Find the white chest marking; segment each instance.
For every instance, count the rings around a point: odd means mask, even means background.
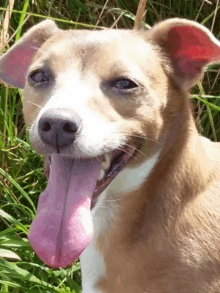
[[[109,220],[108,217],[110,210],[106,208],[104,204],[106,200],[106,190],[101,193],[98,201],[93,209],[92,214],[93,223],[94,229],[94,235],[92,240],[88,246],[81,255],[80,257],[82,276],[82,285],[83,293],[97,293],[99,292],[95,289],[95,285],[99,279],[105,275],[105,265],[103,260],[101,256],[96,248],[96,239],[101,233],[107,229]]]
[[[109,224],[114,217],[117,212],[117,200],[119,200],[121,194],[125,194],[130,191],[137,190],[146,179],[152,170],[156,163],[159,155],[159,152],[152,157],[136,168],[126,168],[119,173],[118,175],[111,183],[102,194],[99,195],[99,199],[92,212],[93,221],[94,229],[94,235],[92,240],[80,257],[82,273],[82,281],[83,293],[101,293],[95,289],[95,285],[105,274],[105,264],[97,249],[95,243],[98,236],[103,233],[107,232],[110,226]],[[113,193],[118,195],[118,198],[111,199],[110,195]],[[104,204],[108,201],[108,205]]]
[[[82,274],[82,285],[83,293],[98,293],[98,292],[94,287],[94,286],[99,279],[105,275],[105,267],[104,262],[96,249],[94,238],[90,243],[86,250],[82,253],[80,257]]]
[[[138,189],[144,182],[152,170],[156,163],[158,159],[160,152],[157,152],[157,153],[147,160],[142,164],[135,168],[128,168],[128,167],[122,170],[118,175],[112,182],[110,186],[113,187],[110,189],[113,189],[121,194],[125,194],[128,192],[138,190]]]

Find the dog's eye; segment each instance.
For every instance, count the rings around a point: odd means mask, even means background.
[[[139,86],[133,81],[127,78],[121,78],[123,79],[118,79],[111,82],[111,86],[120,90],[126,90],[133,89]]]
[[[43,83],[49,81],[49,73],[46,72],[42,70],[37,70],[33,72],[32,72],[29,76],[32,82],[37,83]]]

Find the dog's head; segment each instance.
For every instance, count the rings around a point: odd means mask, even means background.
[[[31,28],[0,60],[0,79],[16,87],[24,88],[24,118],[30,129],[30,139],[34,148],[40,153],[51,158],[50,171],[48,186],[44,193],[40,196],[37,215],[29,233],[30,242],[43,261],[52,266],[68,266],[85,249],[92,237],[92,225],[90,213],[91,200],[95,198],[136,154],[139,147],[150,152],[162,139],[175,116],[184,108],[185,95],[202,78],[205,65],[220,60],[220,44],[207,29],[195,22],[177,19],[172,19],[160,23],[148,31],[125,30],[81,31],[64,31],[59,29],[53,21],[47,20]]]

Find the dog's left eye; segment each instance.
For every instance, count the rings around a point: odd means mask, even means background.
[[[111,86],[118,89],[119,90],[126,90],[133,89],[139,86],[133,81],[127,78],[121,78],[123,79],[118,79],[111,82]]]
[[[29,75],[29,79],[30,78],[32,82],[37,83],[43,83],[49,81],[49,73],[46,72],[42,70],[37,70],[33,72]]]

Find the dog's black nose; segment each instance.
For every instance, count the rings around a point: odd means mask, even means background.
[[[42,115],[39,121],[38,128],[39,134],[42,140],[47,144],[52,146],[57,149],[64,148],[70,145],[74,142],[77,130],[78,130],[80,122],[80,118],[74,111],[67,109],[51,109],[45,111]]]

